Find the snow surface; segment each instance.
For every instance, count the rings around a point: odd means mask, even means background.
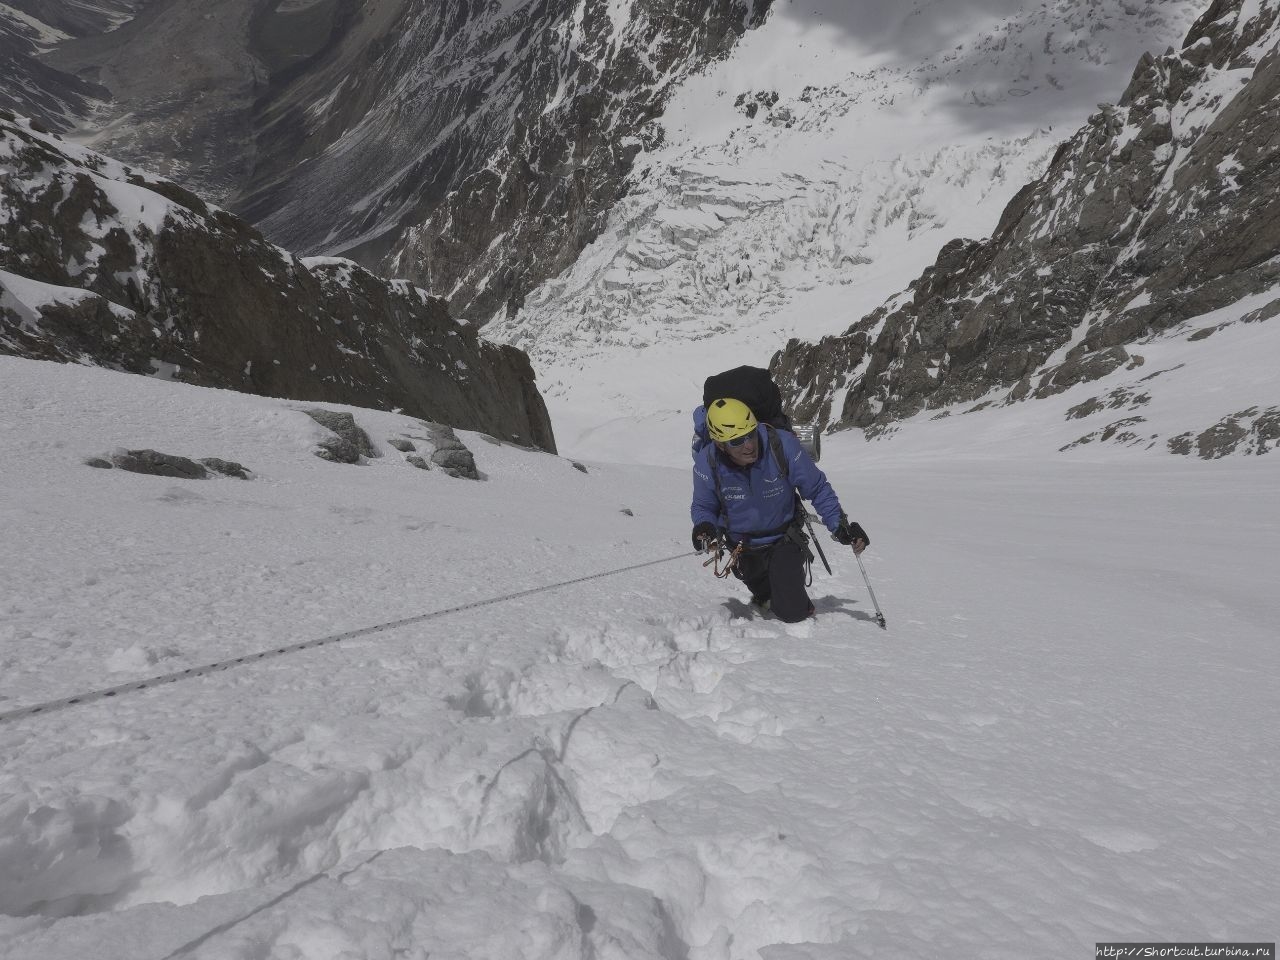
[[[1083,397],[1168,365],[1143,413],[1162,429],[1192,429],[1269,396],[1280,325],[1233,323],[1201,341],[1171,336],[1146,346],[1147,366],[1048,400],[904,423],[890,443],[828,436],[823,464],[849,511],[872,535],[865,563],[890,627],[880,631],[854,559],[822,535],[836,574],[814,576],[818,618],[792,627],[750,615],[741,585],[716,581],[688,551],[688,468],[572,462],[461,433],[485,478],[479,483],[415,469],[384,441],[401,434],[426,451],[425,430],[407,416],[349,408],[383,455],[358,466],[327,463],[310,452],[325,432],[297,404],[80,367],[0,357],[0,712],[668,557],[671,561],[51,713],[0,722],[0,956],[6,958],[453,958],[457,960],[845,960],[849,958],[1087,956],[1096,941],[1275,939],[1280,658],[1276,497],[1280,455],[1201,462],[1135,446],[1096,443],[1056,453],[1094,423],[1062,418]],[[88,468],[81,461],[119,447],[241,461],[254,479],[185,481]],[[636,427],[633,454],[650,442]]]
[[[680,84],[661,119],[666,146],[640,156],[627,195],[612,208],[603,233],[568,270],[531,293],[515,317],[497,316],[483,335],[528,351],[552,415],[562,452],[609,460],[619,453],[608,441],[614,411],[646,414],[654,425],[666,421],[662,445],[674,449],[706,375],[744,363],[765,366],[791,336],[811,341],[843,330],[907,287],[954,237],[987,237],[1016,191],[1043,171],[1053,152],[1104,101],[1118,100],[1141,54],[1179,45],[1205,4],[1199,0],[1062,0],[921,0],[901,5],[861,0],[790,0],[776,3],[764,25],[747,33],[730,56]],[[743,107],[763,95],[775,101],[748,119]]]
[[[194,958],[542,960],[848,960],[852,958],[1085,956],[1097,941],[1274,940],[1279,896],[1276,536],[1280,454],[1204,462],[1168,453],[1168,440],[1246,411],[1275,407],[1280,323],[1241,321],[1276,295],[1256,297],[1133,347],[1143,362],[1045,401],[927,412],[870,444],[854,432],[825,437],[823,464],[848,510],[874,538],[865,560],[890,630],[881,631],[854,559],[822,535],[836,574],[815,574],[816,619],[791,626],[751,615],[741,585],[716,581],[688,551],[688,421],[708,371],[765,360],[786,336],[832,333],[901,289],[952,235],[981,235],[1064,130],[1059,119],[1132,68],[1134,23],[1179,33],[1202,4],[1081,2],[1081,24],[1056,8],[998,0],[893,5],[812,0],[781,5],[766,29],[683,91],[666,118],[673,140],[579,266],[530,298],[535,359],[562,444],[586,466],[462,433],[485,479],[481,483],[414,468],[387,440],[407,437],[427,455],[430,435],[410,417],[349,407],[382,456],[352,467],[312,456],[325,432],[294,403],[79,367],[0,358],[0,713],[406,619],[414,623],[0,724],[0,956],[7,960]],[[181,481],[85,466],[120,447],[240,461],[254,478]],[[771,116],[747,125],[731,101],[767,85],[781,96]],[[8,284],[14,305],[65,295]],[[1028,48],[1090,68],[1055,73]],[[938,36],[968,50],[936,55]],[[1058,84],[1076,97],[1055,114]]]

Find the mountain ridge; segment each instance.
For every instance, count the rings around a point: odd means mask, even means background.
[[[1265,109],[1280,85],[1276,7],[1239,0],[1215,0],[1189,33],[1180,52],[1141,59],[1119,103],[1103,107],[1056,152],[1046,172],[1017,193],[988,241],[952,240],[909,289],[838,335],[809,344],[793,339],[771,362],[797,413],[834,426],[876,429],[929,409],[978,400],[1008,388],[1006,402],[1045,397],[1135,362],[1127,349],[1145,337],[1280,284],[1280,233],[1275,206],[1274,122]],[[1280,312],[1280,301],[1253,317]]]
[[[445,302],[403,281],[385,281],[344,259],[301,259],[271,244],[242,221],[171,182],[157,179],[35,129],[31,124],[0,112],[0,352],[29,358],[102,365],[130,372],[265,395],[403,409],[414,415],[555,451],[554,433],[525,354],[479,340],[474,329],[451,318]]]
[[[596,232],[603,210],[619,196],[634,157],[657,132],[651,125],[673,84],[704,62],[724,54],[742,33],[764,21],[773,0],[639,0],[631,5],[603,0],[518,0],[477,6],[464,0],[392,0],[372,6],[341,0],[289,5],[263,0],[210,9],[197,0],[157,0],[109,37],[71,38],[46,54],[44,60],[76,75],[97,78],[116,100],[94,124],[92,146],[177,180],[255,223],[274,242],[306,255],[345,255],[378,272],[407,279],[449,299],[455,313],[479,323],[518,303],[540,281],[566,267]],[[199,32],[209,40],[188,51],[185,38]]]

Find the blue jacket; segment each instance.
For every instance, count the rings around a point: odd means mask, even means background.
[[[842,514],[840,502],[823,472],[803,449],[794,435],[787,430],[775,430],[790,471],[785,481],[773,454],[765,425],[757,427],[757,460],[747,467],[737,467],[711,443],[694,456],[691,517],[694,524],[708,522],[720,529],[727,529],[731,543],[749,538],[751,544],[765,544],[779,540],[795,514],[795,491],[813,504],[829,531],[835,532]],[[713,471],[719,475],[719,495]]]

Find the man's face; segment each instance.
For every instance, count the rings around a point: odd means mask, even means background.
[[[738,439],[742,441],[736,445],[728,442],[716,442],[719,449],[727,455],[733,463],[739,466],[747,466],[755,462],[758,456],[758,438],[754,431],[744,437]]]

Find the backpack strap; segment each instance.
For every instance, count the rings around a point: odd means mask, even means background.
[[[773,425],[765,424],[771,451],[778,466],[782,478],[789,483],[789,465],[778,431]],[[808,540],[801,529],[806,513],[801,495],[798,490],[794,492],[794,506],[793,517],[788,526],[789,531],[793,528],[799,532],[799,537],[803,540],[802,548],[808,554],[807,544]],[[813,558],[810,554],[810,563]]]
[[[789,465],[777,429],[770,424],[764,423],[769,445],[774,458],[778,466],[782,478],[789,481]]]
[[[707,457],[709,470],[713,479],[716,496],[722,510],[724,509],[724,504],[721,486],[721,481],[718,470],[717,457],[718,450],[714,443],[709,443],[706,448],[708,455]]]

